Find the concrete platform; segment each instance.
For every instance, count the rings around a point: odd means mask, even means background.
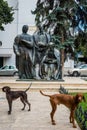
[[[9,86],[14,89],[26,89],[30,84],[32,81],[32,85],[30,90],[33,90],[38,91],[40,89],[44,89],[48,91],[58,91],[59,87],[60,89],[60,85],[61,85],[65,88],[70,92],[87,92],[87,81],[84,80],[80,77],[64,77],[63,80],[65,81],[35,81],[33,80],[29,81],[31,80],[27,81],[26,80],[24,81],[25,80],[21,81],[17,78],[19,77],[0,77],[0,89],[4,86]]]
[[[28,94],[28,98],[31,104],[31,111],[29,112],[26,110],[29,108],[25,107],[27,108],[23,111],[21,111],[22,106],[23,108],[22,104],[19,99],[15,101],[14,100],[12,114],[10,115],[7,114],[8,109],[8,105],[5,94],[1,90],[0,93],[0,130],[40,130],[74,130],[71,123],[69,123],[69,110],[63,105],[59,105],[54,117],[55,117],[56,123],[56,125],[51,125],[50,115],[51,109],[49,98],[47,97],[42,96],[39,92],[40,89],[45,91],[47,94],[51,94],[58,93],[58,90],[60,86],[60,84],[66,88],[68,90],[72,92],[87,92],[87,81],[85,81],[79,77],[64,77],[64,81],[22,81],[18,81],[18,77],[0,77],[0,91],[3,86],[9,86],[14,89],[22,90],[27,88],[30,84],[32,82],[32,85],[30,89],[27,93]],[[76,130],[80,130],[79,126],[77,124],[77,128],[74,129]]]
[[[5,95],[5,93],[1,92],[0,93],[0,130],[80,130],[80,129],[77,124],[77,128],[73,128],[72,125],[72,123],[69,123],[69,115],[70,113],[68,108],[67,108],[63,105],[59,105],[56,112],[54,117],[56,122],[56,125],[52,125],[51,122],[50,116],[51,108],[49,100],[49,98],[47,97],[42,96],[39,92],[35,92],[33,91],[31,92],[29,91],[27,92],[28,96],[28,100],[30,101],[31,105],[31,111],[27,111],[28,109],[27,105],[26,108],[24,111],[21,111],[21,109],[23,106],[19,99],[13,102],[12,113],[11,115],[8,115],[7,110],[8,112],[8,104]],[[47,92],[45,93],[52,94],[56,92],[54,92]]]

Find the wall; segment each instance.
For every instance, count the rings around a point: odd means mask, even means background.
[[[0,57],[3,57],[4,61],[3,59],[3,65],[8,64],[15,64],[15,57],[13,51],[13,40],[15,36],[17,33],[17,10],[13,11],[15,12],[14,17],[14,21],[10,24],[5,25],[4,27],[5,31],[0,31],[0,41],[2,41],[2,46],[0,46]],[[14,10],[17,4],[17,0],[8,0],[8,2],[9,6],[13,6]]]
[[[13,45],[14,39],[16,35],[21,33],[22,26],[25,24],[29,25],[30,26],[35,26],[34,19],[34,15],[31,14],[31,9],[32,11],[35,7],[36,1],[38,0],[31,0],[33,1],[25,0],[27,1],[23,0],[7,0],[8,4],[14,8],[14,21],[10,24],[3,26],[5,27],[5,31],[0,31],[0,41],[2,41],[2,46],[0,46],[0,57],[3,57],[4,58],[3,62],[4,66],[6,64],[15,64],[15,55],[13,51]],[[31,33],[33,32],[28,32]]]
[[[35,26],[35,16],[31,13],[32,12],[30,11],[35,9],[37,0],[31,0],[29,3],[29,0],[24,1],[26,0],[19,0],[19,8],[18,17],[19,15],[18,21],[19,25],[18,23],[18,34],[22,33],[21,32],[22,26],[25,24],[29,26],[29,27],[34,26]],[[29,33],[33,33],[31,32],[29,31]]]

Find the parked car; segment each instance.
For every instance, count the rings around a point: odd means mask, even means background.
[[[71,69],[68,70],[68,74],[74,76],[87,76],[87,64],[82,64],[84,65],[81,65],[75,68]]]
[[[6,65],[0,68],[0,76],[13,76],[17,74],[18,74],[18,72],[17,68],[13,65]]]

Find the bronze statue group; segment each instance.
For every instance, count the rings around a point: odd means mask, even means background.
[[[22,79],[27,79],[44,80],[58,80],[60,77],[60,54],[59,50],[55,48],[54,44],[51,40],[51,36],[45,32],[44,32],[42,27],[40,26],[38,26],[38,28],[36,32],[32,35],[31,35],[27,33],[29,28],[28,25],[24,25],[22,28],[22,34],[16,36],[14,40],[13,49],[16,56],[16,66],[19,72],[19,78]]]

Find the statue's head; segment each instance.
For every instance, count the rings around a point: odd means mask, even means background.
[[[29,27],[27,26],[29,25],[23,25],[22,30],[23,33],[27,33]]]

